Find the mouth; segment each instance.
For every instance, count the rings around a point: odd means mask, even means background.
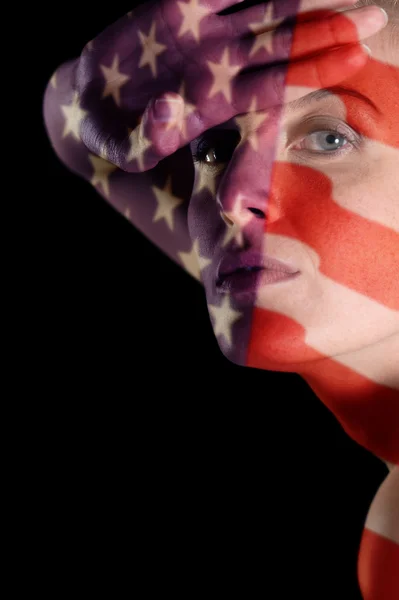
[[[216,282],[216,288],[218,293],[223,294],[228,293],[232,295],[239,295],[245,293],[253,294],[261,287],[268,285],[277,284],[294,279],[300,274],[299,272],[291,273],[283,271],[279,271],[272,269],[266,269],[262,267],[244,267],[238,269],[231,273],[219,276]]]
[[[219,275],[216,282],[216,286],[219,287],[223,286],[224,282],[233,278],[235,279],[239,277],[242,278],[249,274],[258,273],[264,270],[264,267],[256,266],[252,267],[246,266],[248,267],[242,267],[228,273],[223,273]]]
[[[217,293],[226,293],[239,294],[245,292],[255,292],[258,287],[268,284],[275,284],[292,279],[300,274],[297,268],[261,252],[253,250],[249,250],[244,252],[226,254],[219,263],[215,279],[216,289]]]

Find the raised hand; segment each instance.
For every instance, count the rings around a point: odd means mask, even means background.
[[[290,79],[303,81],[302,73],[307,70],[309,87],[316,89],[334,85],[351,76],[366,64],[368,55],[359,42],[377,32],[385,24],[377,7],[368,7],[338,14],[333,10],[354,4],[354,0],[331,0],[328,11],[323,0],[304,0],[300,3],[288,1],[278,3],[278,18],[273,13],[273,5],[257,5],[223,17],[218,13],[238,3],[228,0],[218,0],[204,5],[197,0],[182,2],[174,0],[160,0],[144,5],[108,28],[84,49],[76,72],[75,83],[79,105],[83,111],[80,126],[80,135],[86,147],[124,170],[135,173],[152,169],[161,160],[187,144],[208,129],[250,110],[251,97],[258,95],[260,99],[257,110],[266,110],[309,93],[312,89],[290,89],[290,95],[286,95],[286,63],[290,63]],[[160,115],[161,120],[156,119],[155,100],[161,100]],[[294,40],[292,17],[297,17]],[[169,122],[164,116],[176,112]]]
[[[315,11],[326,8],[324,0],[304,0],[298,7],[298,2],[279,1],[240,10],[234,14],[217,14],[239,8],[236,3],[227,1],[212,3],[212,10],[196,2],[160,2],[156,0],[127,14],[86,45],[80,57],[59,66],[48,84],[44,100],[44,118],[48,135],[56,154],[68,168],[91,183],[108,202],[176,263],[201,283],[201,271],[187,225],[188,202],[193,192],[193,165],[188,143],[206,129],[249,109],[248,93],[260,90],[267,106],[282,99],[282,68],[275,61],[289,58],[290,41],[295,42],[294,55],[306,54],[307,45],[310,57],[290,64],[290,74],[297,70],[303,84],[303,73],[315,75],[312,85],[326,85],[360,68],[368,58],[358,43],[347,43],[351,39],[365,37],[381,25],[368,23],[368,16],[380,13],[376,7],[351,11],[347,19],[338,13],[318,21]],[[156,120],[153,108],[155,99],[164,97],[181,101],[180,121]],[[329,5],[330,10],[347,8],[354,0],[332,0]],[[346,44],[342,50],[314,53],[327,45],[326,28],[331,45]],[[310,23],[301,23],[303,39],[294,33],[296,12]],[[245,52],[251,65],[264,65],[254,72],[245,74]],[[290,101],[292,89],[289,85],[285,100]],[[351,57],[359,60],[356,67],[347,60]],[[331,78],[324,76],[325,70],[333,73]],[[338,37],[332,40],[335,30]]]

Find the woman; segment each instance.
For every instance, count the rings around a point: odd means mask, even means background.
[[[190,90],[165,83],[181,65],[180,55],[170,55],[167,74],[157,71],[157,55],[162,53],[162,22],[176,27],[176,38],[193,52],[204,31],[199,22],[211,16],[194,2],[182,20],[175,3],[166,1],[158,35],[148,28],[148,40],[138,28],[144,51],[134,83],[152,91],[145,74],[151,72],[150,82],[161,80],[164,90],[176,89],[185,101],[184,108],[177,95],[169,94],[179,110],[176,120],[155,122],[152,102],[144,115],[139,105],[127,101],[131,72],[121,60],[131,39],[129,25],[119,23],[87,45],[80,60],[60,67],[49,85],[45,100],[45,120],[55,150],[68,167],[87,179],[157,245],[202,281],[216,339],[223,354],[235,364],[268,370],[299,373],[331,411],[351,437],[381,459],[392,469],[373,502],[367,519],[359,555],[359,580],[365,599],[392,599],[398,595],[399,507],[399,375],[398,256],[399,207],[397,97],[399,86],[396,2],[386,3],[391,21],[387,27],[382,21],[372,31],[370,23],[335,15],[335,35],[343,35],[334,43],[350,44],[365,37],[373,55],[369,60],[355,52],[352,72],[348,62],[337,62],[342,71],[313,71],[294,63],[310,50],[315,64],[321,51],[331,46],[331,29],[316,11],[310,28],[302,16],[321,9],[323,2],[292,3],[291,9],[259,5],[229,16],[230,31],[243,36],[252,24],[256,39],[247,41],[233,59],[220,51],[208,64],[213,76],[211,88],[201,88],[198,69],[187,70],[187,82],[197,80]],[[167,181],[164,188],[151,189],[155,206],[138,200],[149,196],[152,168],[188,142],[195,159],[194,181],[188,179],[178,198]],[[238,72],[244,49],[246,65],[254,66],[290,58],[286,72],[280,69],[276,96],[281,95],[282,80],[284,106],[270,100],[271,88],[252,72],[251,86],[242,82],[240,99],[231,93],[230,80]],[[298,15],[287,49],[283,18]],[[328,8],[341,9],[354,2],[329,2]],[[328,88],[333,93],[309,97],[311,91]],[[231,6],[231,2],[218,3],[217,10]],[[96,64],[98,77],[87,77]],[[320,49],[321,32],[328,42]],[[227,28],[213,29],[214,38]],[[132,180],[139,193],[132,198]],[[170,160],[169,169],[183,166]],[[377,19],[376,8],[369,13]]]
[[[320,399],[331,409],[349,435],[391,465],[392,472],[377,495],[368,515],[359,557],[359,582],[365,598],[393,598],[399,595],[399,469],[399,431],[399,276],[399,219],[399,179],[395,165],[399,164],[399,135],[396,100],[399,89],[399,40],[382,33],[368,40],[373,58],[362,72],[344,82],[351,91],[363,94],[374,106],[359,97],[340,93],[325,97],[311,106],[282,111],[279,137],[269,114],[264,134],[254,134],[251,118],[241,120],[241,143],[237,146],[236,126],[228,123],[218,135],[209,136],[197,160],[196,181],[201,180],[202,190],[191,198],[188,219],[191,239],[198,239],[202,258],[218,257],[201,271],[215,334],[224,355],[238,364],[269,370],[300,373]],[[271,270],[243,273],[222,277],[238,267],[259,266],[269,258],[281,261],[283,265],[266,264]],[[227,226],[226,239],[237,243],[229,253],[224,246],[219,214]],[[361,132],[368,140],[357,145],[355,132]],[[375,555],[385,565],[377,577]],[[375,257],[389,256],[388,263]],[[271,283],[281,274],[281,282]],[[338,124],[339,135],[332,134]]]

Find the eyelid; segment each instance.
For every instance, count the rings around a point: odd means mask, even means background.
[[[329,114],[319,113],[321,114],[312,114],[300,120],[300,122],[294,123],[286,128],[289,133],[287,136],[290,140],[299,136],[300,135],[307,135],[315,131],[337,130],[344,135],[351,136],[361,135],[343,119]]]
[[[233,133],[241,136],[241,140],[243,139],[239,128],[215,128],[207,130],[197,138],[190,143],[190,145],[193,151],[197,151],[199,146],[204,142],[220,138],[226,134],[227,131],[230,135]],[[318,115],[313,114],[300,120],[300,123],[286,128],[297,130],[299,126],[301,129],[314,122],[319,126],[327,128],[331,124],[336,126],[338,121],[344,128],[348,125],[343,121],[339,120],[330,115],[316,114]],[[346,135],[354,131],[351,127],[348,129],[344,129],[343,133]],[[304,133],[309,135],[309,130]],[[321,125],[320,121],[324,121]],[[252,136],[255,132],[251,132]]]
[[[296,126],[296,133],[291,136],[287,141],[288,148],[295,142],[301,141],[305,138],[315,133],[323,131],[335,131],[339,134],[347,138],[351,145],[358,149],[364,140],[363,136],[351,127],[344,121],[336,119],[330,115],[314,114],[302,119],[299,124],[301,130],[306,129],[301,136]],[[192,152],[193,159],[201,165],[208,169],[216,171],[220,170],[223,163],[209,164],[199,159],[195,160],[197,155],[202,152],[201,145],[208,146],[207,151],[209,151],[212,143],[216,141],[226,132],[236,132],[240,138],[240,131],[237,129],[223,129],[213,130],[209,129],[198,138],[195,148]],[[307,151],[303,150],[308,156],[316,156],[320,159],[328,159],[337,158],[340,153],[339,150],[329,153]],[[226,139],[224,134],[221,139]]]

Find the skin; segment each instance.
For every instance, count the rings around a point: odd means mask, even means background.
[[[227,122],[222,129],[240,130],[241,144],[226,136],[226,152],[232,158],[218,171],[212,171],[208,165],[196,166],[196,183],[200,176],[217,195],[193,194],[188,214],[190,234],[209,253],[222,255],[220,230],[232,228],[243,235],[235,238],[236,245],[227,249],[252,248],[262,243],[263,252],[301,270],[301,276],[293,281],[259,287],[255,298],[247,295],[232,298],[231,305],[240,314],[229,340],[212,317],[212,323],[221,350],[226,357],[237,364],[268,370],[294,372],[302,376],[317,394],[333,411],[349,435],[370,450],[390,467],[398,461],[398,446],[393,442],[388,450],[380,438],[383,427],[385,439],[394,439],[397,420],[383,418],[390,413],[398,417],[399,365],[399,290],[391,275],[399,262],[399,173],[397,167],[399,156],[399,135],[393,99],[399,84],[399,55],[389,27],[366,40],[373,53],[365,68],[344,84],[368,96],[381,112],[376,114],[358,100],[339,94],[294,113],[284,107],[280,115],[268,114],[267,127],[257,127],[253,114]],[[311,131],[327,131],[326,122],[348,124],[348,129],[361,134],[367,139],[361,148],[329,160],[306,154],[303,149],[322,153],[324,138],[309,134],[309,126],[302,126],[306,118],[317,116],[321,126]],[[212,279],[205,270],[202,275],[210,313],[221,303]],[[278,138],[275,154],[268,152],[273,136]],[[257,153],[248,141],[256,129]],[[245,201],[237,202],[237,191],[245,190]],[[380,77],[385,86],[375,86],[376,77]],[[375,258],[382,256],[389,258],[386,265]],[[273,178],[268,192],[268,177],[272,172]],[[219,137],[215,152],[222,151]],[[314,210],[324,203],[325,211]],[[287,99],[292,90],[287,85]]]
[[[396,29],[389,26],[378,34],[371,37],[367,40],[367,44],[372,51],[372,55],[375,59],[399,68],[399,52],[397,36],[398,36],[398,30],[397,32],[398,23],[395,24]],[[394,470],[395,465],[387,461],[384,461],[390,472]],[[372,520],[372,510],[370,510],[368,518],[370,524]],[[395,212],[399,212],[399,202]]]
[[[392,547],[379,552],[385,539],[399,546],[398,411],[398,331],[398,285],[392,276],[398,265],[399,208],[397,94],[399,87],[398,52],[387,29],[367,40],[374,56],[362,71],[345,84],[353,90],[365,93],[377,105],[377,114],[352,97],[340,94],[294,113],[288,109],[252,112],[224,124],[222,128],[239,131],[242,141],[223,172],[197,171],[188,213],[189,238],[198,242],[201,257],[207,260],[201,273],[216,338],[224,355],[237,364],[268,370],[298,373],[332,411],[350,436],[385,462],[392,470],[377,493],[368,515],[364,531],[381,536],[372,552],[373,536],[362,544],[361,574],[362,590],[371,589],[368,581],[372,578],[377,591],[364,594],[365,600],[381,598],[380,582],[390,579],[378,567]],[[301,274],[295,281],[260,287],[254,297],[246,295],[232,299],[232,306],[222,308],[224,320],[215,316],[225,298],[215,293],[213,262],[227,251],[220,242],[229,227],[247,248],[261,246],[264,252],[295,267]],[[90,163],[75,127],[70,130],[70,119],[51,128],[61,156],[95,185],[101,183],[105,194],[123,211],[130,195],[117,194],[121,173],[117,171],[111,182],[99,170],[98,160]],[[320,118],[314,131],[327,131],[326,122],[348,124],[346,129],[361,133],[367,142],[328,161],[298,150],[299,141],[311,142],[309,116]],[[52,86],[62,96],[68,77],[59,72]],[[288,72],[285,102],[289,101],[293,88],[307,81],[295,82]],[[71,99],[59,101],[66,118],[71,116]],[[108,77],[104,95],[108,94],[110,61],[104,73]],[[93,149],[100,156],[109,156],[102,147]],[[239,191],[245,194],[240,205],[236,200]],[[228,324],[234,307],[235,326]],[[140,203],[140,219],[148,203]],[[195,191],[200,178],[203,184],[201,193]],[[392,575],[391,591],[398,589]],[[115,94],[114,102],[120,104],[119,94]]]
[[[247,136],[258,129],[253,114],[226,124],[223,128],[236,130],[238,121],[241,140],[228,164],[219,172],[196,165],[195,185],[199,181],[217,194],[193,194],[188,211],[188,222],[191,239],[198,239],[202,254],[224,256],[220,250],[222,229],[234,231],[235,251],[262,246],[264,252],[300,270],[300,276],[292,281],[260,286],[254,295],[235,295],[220,317],[221,300],[215,289],[214,274],[205,269],[202,274],[212,325],[222,353],[236,364],[268,370],[298,373],[336,416],[347,433],[386,464],[390,472],[378,490],[368,512],[358,554],[358,579],[364,600],[398,597],[397,561],[399,549],[399,290],[391,275],[398,271],[399,241],[399,134],[395,104],[399,88],[399,53],[387,28],[367,40],[373,55],[365,68],[345,84],[369,97],[380,111],[376,114],[351,97],[340,94],[293,114],[284,107],[280,116],[268,115],[267,127],[258,131],[256,153]],[[347,124],[365,137],[366,143],[331,160],[293,152],[292,147],[321,151],[318,141],[301,126],[309,115],[318,115]],[[278,138],[274,153],[267,150],[276,134]],[[207,154],[210,162],[219,156],[217,143],[214,154]],[[226,137],[226,146],[234,148],[235,141]],[[244,191],[244,199],[237,203],[237,193]],[[311,131],[325,131],[328,126],[324,125]],[[224,325],[232,321],[232,308],[235,328]]]

